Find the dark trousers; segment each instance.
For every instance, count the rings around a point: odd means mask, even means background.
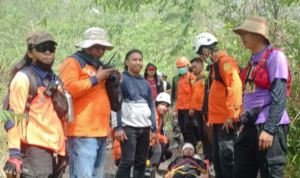
[[[159,167],[161,161],[162,153],[162,148],[160,144],[157,147],[153,146],[150,147],[148,155],[148,159],[150,160],[152,165],[156,167]]]
[[[171,178],[197,178],[193,175],[189,174],[185,174],[175,173],[173,177]]]
[[[228,134],[227,135],[226,129],[222,130],[223,124],[214,124],[213,127],[213,161],[214,167],[216,174],[215,178],[232,178],[233,176],[234,156],[234,152],[233,148],[235,139],[235,131],[232,129],[228,129],[230,130]]]
[[[150,141],[150,128],[138,128],[126,126],[123,129],[128,139],[122,143],[120,143],[121,149],[121,159],[115,178],[130,178],[130,170],[132,166],[134,166],[133,173],[133,178],[143,178],[145,174],[145,170],[146,162],[148,154]]]
[[[210,144],[208,135],[207,131],[207,127],[203,117],[203,114],[199,111],[195,111],[194,117],[197,123],[197,127],[200,141],[202,142],[203,147],[204,159],[206,159],[210,161],[211,163],[212,159],[212,145]]]
[[[160,142],[161,148],[162,149],[161,162],[165,162],[164,161],[171,158],[173,153],[168,149],[169,147],[169,142],[166,144],[162,142]]]
[[[235,158],[234,173],[234,177],[237,178],[243,177],[244,178],[256,178],[259,170],[260,170],[262,178],[284,178],[284,165],[286,161],[287,147],[287,136],[289,129],[289,125],[279,125],[278,129],[273,138],[273,142],[271,147],[265,151],[259,151],[258,147],[259,137],[264,125],[265,124],[258,124],[258,125],[247,128],[242,131],[237,139],[236,143],[234,145],[234,154]]]
[[[173,117],[173,122],[172,127],[173,125],[172,131],[173,135],[173,139],[176,143],[177,141],[179,145],[180,141],[180,131],[181,133],[178,121],[178,120],[173,114],[172,119]]]
[[[161,162],[163,162],[168,159],[171,158],[172,154],[172,153],[169,149],[168,151],[169,144],[166,144],[162,142],[161,141],[157,147],[155,147],[151,146],[149,152],[148,159],[150,159],[151,163],[158,168]]]
[[[184,141],[186,144],[186,142],[190,143],[194,145],[195,148],[197,140],[196,138],[197,124],[194,118],[189,116],[189,110],[178,110],[178,121],[181,132],[183,136]]]
[[[64,157],[59,155],[55,156],[53,151],[44,148],[28,145],[23,145],[22,143],[22,158],[23,164],[21,170],[21,178],[62,178],[64,170]]]

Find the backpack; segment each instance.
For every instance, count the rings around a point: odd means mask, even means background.
[[[29,92],[25,107],[25,111],[24,113],[28,118],[31,103],[33,99],[37,94],[38,86],[38,77],[37,73],[33,71],[33,70],[30,66],[26,66],[21,69],[21,70],[23,69],[27,72],[29,81]],[[3,102],[3,110],[9,110],[10,89],[10,82],[8,85],[8,90],[7,94],[4,99]],[[7,120],[4,124],[4,126],[6,129],[7,131],[7,127],[9,123],[9,120]]]
[[[269,78],[267,64],[269,63],[267,62],[270,54],[272,52],[275,50],[277,50],[281,51],[280,49],[273,47],[269,49],[265,52],[265,53],[260,59],[257,63],[251,63],[249,62],[245,69],[243,71],[241,75],[241,77],[244,87],[246,83],[249,82],[253,81],[255,84],[257,86],[261,88],[270,90],[270,80]],[[288,69],[287,88],[287,93],[286,91],[287,98],[289,97],[290,93],[292,77],[291,71],[289,66],[288,64]],[[252,71],[252,79],[249,79],[250,72],[252,65],[254,66],[254,67]]]
[[[219,60],[215,63],[213,65],[214,70],[215,78],[212,78],[211,81],[215,80],[218,81],[226,88],[225,82],[223,80],[221,76],[219,66],[220,68],[219,63],[221,59]],[[240,67],[237,63],[239,72],[240,74]],[[227,95],[227,89],[225,89],[226,97]],[[210,78],[211,76],[212,70],[210,73]]]

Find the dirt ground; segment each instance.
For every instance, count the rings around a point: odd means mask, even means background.
[[[117,167],[115,166],[113,161],[111,155],[112,150],[107,150],[106,155],[105,172],[105,178],[114,178],[114,176],[117,170]],[[173,155],[171,159],[167,160],[163,163],[160,165],[159,170],[160,168],[159,173],[161,175],[165,175],[167,171],[167,168],[171,161],[172,160],[177,156],[181,154],[180,153],[179,149],[175,149],[177,150],[171,150],[173,151]],[[176,155],[175,157],[173,156]]]
[[[112,149],[108,150],[106,150],[105,165],[105,169],[104,167],[105,173],[105,178],[114,178],[114,176],[117,170],[117,168],[114,163],[112,157]],[[164,176],[167,172],[167,168],[171,161],[173,161],[176,157],[180,156],[181,148],[182,147],[180,147],[176,149],[172,149],[173,154],[171,158],[163,163],[161,163],[161,164],[158,171],[161,176]],[[172,136],[172,132],[168,131],[167,130],[166,134],[170,141],[170,144],[171,146],[173,141]],[[64,175],[64,178],[68,178],[69,177],[68,173],[68,169],[67,171]],[[201,157],[204,156],[200,154],[202,154],[202,150],[197,151],[199,152]]]

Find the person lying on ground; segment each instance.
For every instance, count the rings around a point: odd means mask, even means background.
[[[204,162],[200,159],[196,159],[197,154],[196,156],[195,154],[193,145],[189,143],[185,143],[182,149],[181,156],[176,158],[176,159],[169,164],[168,168],[168,172],[165,177],[168,178],[195,178],[201,175],[201,173],[206,174],[206,166]]]

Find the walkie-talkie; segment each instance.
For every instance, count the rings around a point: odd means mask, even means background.
[[[121,89],[120,83],[121,77],[117,72],[113,71],[110,75],[109,78],[106,79],[105,85],[108,97],[110,102],[110,106],[112,111],[116,112],[120,110],[123,102],[123,95]],[[110,66],[110,63],[116,54],[117,52],[114,53],[114,54],[107,64],[104,64],[103,67],[104,69],[111,68],[115,68],[112,66]]]
[[[61,74],[65,69],[68,65],[69,63],[62,69],[62,70],[60,74],[56,77],[56,79],[50,82],[47,86],[46,90],[44,92],[45,95],[51,97],[52,94],[57,90],[59,83],[59,78]]]

